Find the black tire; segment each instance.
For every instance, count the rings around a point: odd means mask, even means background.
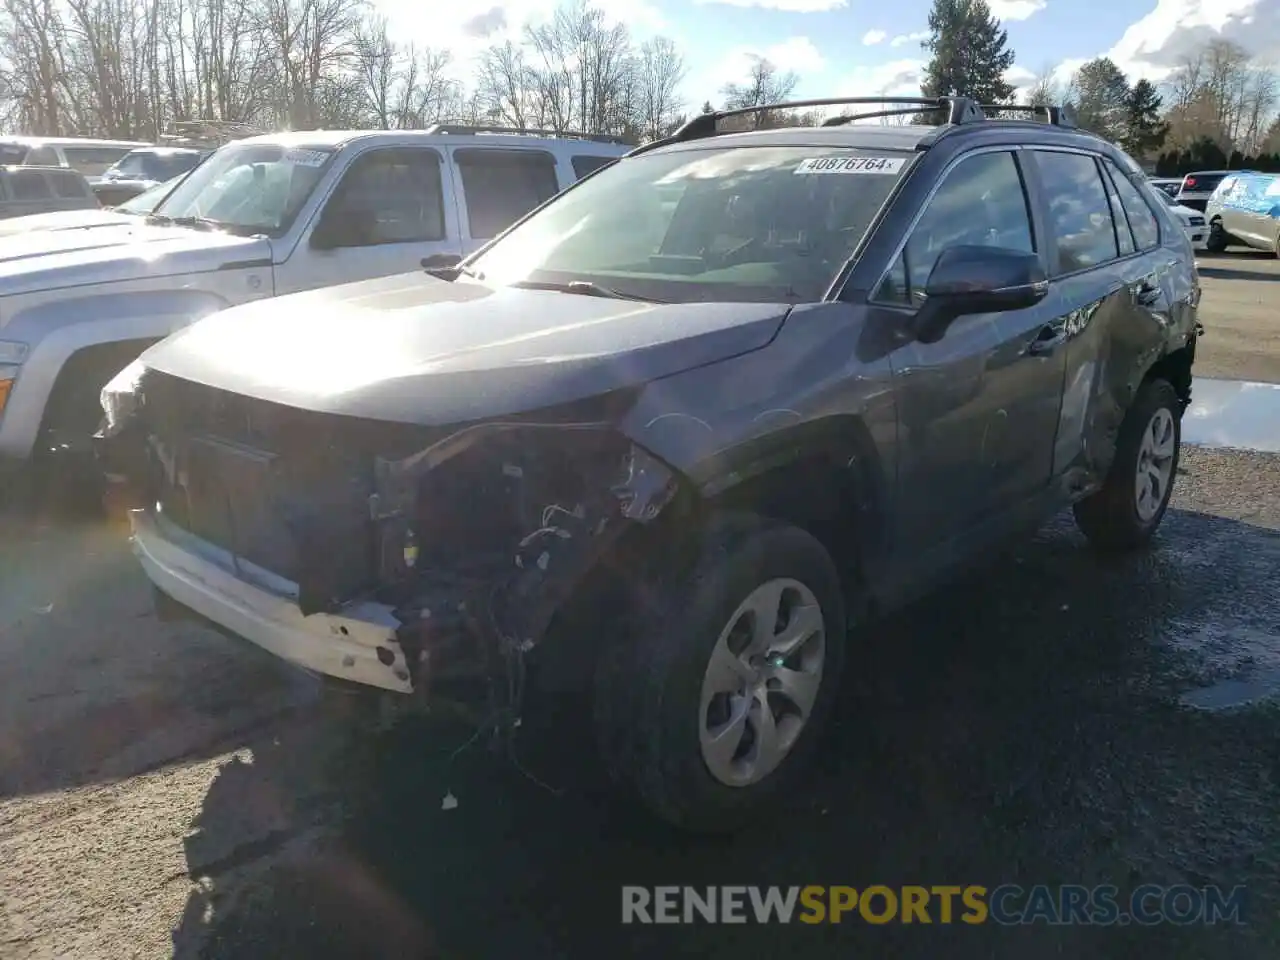
[[[673,826],[702,833],[729,833],[766,812],[804,771],[836,696],[845,657],[847,625],[839,575],[827,551],[812,535],[798,528],[752,516],[735,515],[717,520],[703,535],[692,569],[636,590],[627,629],[598,658],[593,693],[596,736],[603,760],[615,778],[637,793],[648,809]],[[824,666],[813,708],[795,743],[775,770],[749,786],[730,786],[713,777],[703,758],[700,737],[702,683],[712,650],[741,602],[759,586],[780,577],[796,580],[812,592],[823,615]]]
[[[1151,539],[1166,513],[1176,479],[1180,452],[1182,403],[1172,385],[1163,379],[1152,379],[1142,385],[1132,403],[1120,428],[1115,456],[1104,485],[1100,490],[1075,504],[1074,513],[1077,525],[1094,547],[1107,552],[1126,552],[1143,546]],[[1157,510],[1146,518],[1139,514],[1136,482],[1144,435],[1159,410],[1165,410],[1172,416],[1173,450],[1168,480]]]
[[[1209,232],[1206,242],[1206,252],[1217,254],[1225,251],[1230,239],[1223,228],[1220,220],[1214,220],[1209,227]]]
[[[58,515],[78,519],[101,515],[105,481],[92,452],[91,439],[103,420],[99,394],[111,379],[141,353],[146,344],[131,342],[87,348],[67,359],[47,402],[41,429],[31,463],[43,506]]]

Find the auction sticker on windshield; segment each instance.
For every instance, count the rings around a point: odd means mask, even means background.
[[[285,155],[286,160],[297,165],[315,167],[323,165],[330,155],[330,152],[295,148],[287,151]]]
[[[905,158],[870,157],[862,156],[835,156],[831,157],[810,158],[802,160],[793,172],[797,174],[880,174],[897,175],[905,164]]]

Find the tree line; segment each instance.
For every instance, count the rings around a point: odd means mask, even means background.
[[[73,135],[154,140],[177,122],[209,119],[237,122],[265,129],[421,128],[440,121],[612,134],[636,140],[663,135],[681,120],[682,103],[677,92],[686,74],[684,57],[668,37],[636,42],[626,25],[612,22],[588,0],[567,0],[547,21],[526,27],[518,39],[488,46],[465,72],[449,51],[404,41],[362,0],[0,0],[0,128],[38,135]]]

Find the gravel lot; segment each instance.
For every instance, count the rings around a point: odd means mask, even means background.
[[[713,957],[774,956],[798,949],[812,957],[1048,957],[1271,958],[1280,955],[1280,700],[1265,697],[1280,690],[1280,456],[1188,448],[1174,506],[1155,549],[1123,563],[1099,564],[1065,518],[1008,556],[865,636],[815,784],[769,832],[727,843],[677,840],[603,799],[572,704],[537,709],[513,755],[496,754],[444,724],[408,723],[378,736],[355,736],[334,711],[321,709],[315,684],[251,649],[194,626],[159,623],[119,529],[12,518],[0,520],[0,905],[0,957],[537,957],[660,956],[682,951]],[[620,884],[879,883],[1187,883],[1249,886],[1251,922],[1244,928],[935,928],[847,925],[824,928],[623,928],[618,924]],[[1206,290],[1199,374],[1280,381],[1280,301],[1271,296],[1280,260],[1229,255],[1201,258]],[[458,809],[440,809],[450,791]]]

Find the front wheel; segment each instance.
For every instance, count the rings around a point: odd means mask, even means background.
[[[692,572],[666,584],[638,590],[633,628],[603,655],[598,666],[594,695],[597,733],[604,761],[659,817],[679,827],[704,832],[728,832],[763,814],[802,773],[835,697],[845,653],[845,619],[840,580],[829,554],[813,536],[797,528],[752,517],[735,517],[713,526],[705,536]]]
[[[1103,488],[1075,504],[1074,513],[1078,526],[1095,547],[1112,552],[1132,550],[1148,542],[1162,521],[1170,500],[1179,459],[1181,402],[1172,385],[1163,379],[1147,381],[1139,390],[1121,426],[1114,459]]]

